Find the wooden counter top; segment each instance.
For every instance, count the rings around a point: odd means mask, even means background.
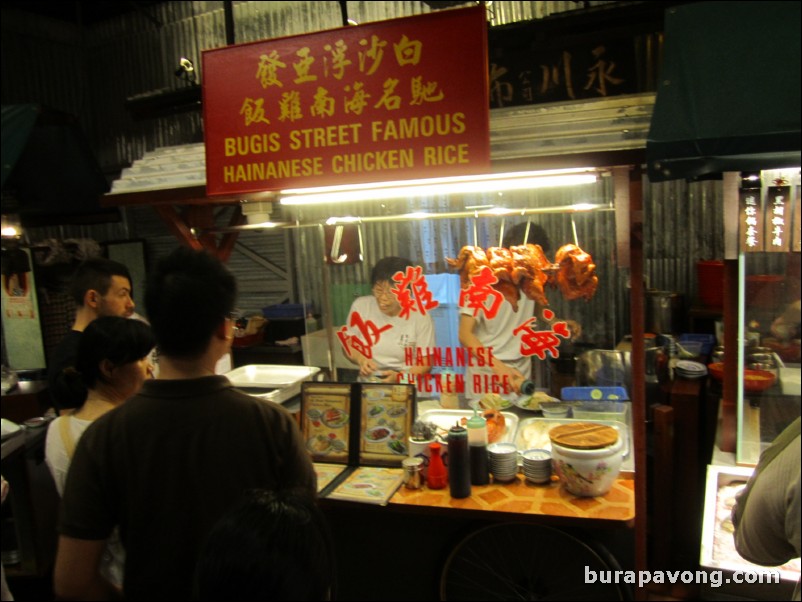
[[[484,486],[473,486],[471,497],[462,499],[451,499],[448,489],[436,490],[429,489],[411,490],[401,487],[389,501],[389,506],[399,509],[416,509],[443,510],[458,509],[466,511],[491,512],[513,515],[507,518],[518,520],[530,518],[534,522],[562,524],[577,523],[575,519],[584,519],[590,522],[580,521],[585,525],[616,527],[630,527],[634,526],[635,506],[634,479],[624,475],[615,482],[612,488],[606,495],[597,497],[575,497],[561,488],[557,477],[553,476],[549,484],[537,485],[528,483],[520,473],[513,482],[504,484],[491,484]]]

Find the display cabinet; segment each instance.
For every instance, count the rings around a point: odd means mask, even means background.
[[[724,349],[724,370],[737,370],[738,428],[736,458],[739,465],[755,465],[760,454],[800,413],[800,228],[799,168],[791,170],[777,170],[743,174],[739,195],[738,326],[738,344],[735,350]]]

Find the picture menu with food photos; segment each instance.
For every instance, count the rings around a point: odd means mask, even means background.
[[[302,394],[302,430],[307,449],[315,462],[348,463],[351,416],[351,388],[350,384],[330,383],[303,383]]]
[[[400,466],[403,459],[408,453],[408,440],[411,432],[415,403],[415,390],[413,386],[401,384],[363,384],[361,388],[361,411],[359,448],[360,464],[369,464],[389,466]]]
[[[399,474],[402,461],[408,454],[408,441],[415,416],[416,402],[415,387],[409,384],[304,382],[302,386],[301,413],[301,429],[306,446],[318,473],[320,496],[325,497],[339,490],[347,479],[352,488],[367,487],[354,482],[350,477],[368,467],[398,468]],[[390,497],[383,495],[375,499],[368,496],[363,500],[384,503]],[[331,495],[343,499],[355,499],[354,491],[349,496]]]

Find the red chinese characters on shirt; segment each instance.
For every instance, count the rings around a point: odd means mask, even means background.
[[[423,316],[430,310],[436,308],[439,304],[433,297],[419,266],[415,267],[409,266],[405,272],[398,272],[392,276],[397,287],[391,289],[391,293],[395,296],[401,307],[399,314],[400,319],[409,319],[411,312],[420,312]],[[349,324],[338,331],[337,335],[346,354],[351,357],[351,349],[355,350],[368,359],[372,358],[372,349],[380,340],[382,333],[392,329],[392,325],[388,324],[380,328],[372,320],[364,320],[361,315],[355,312],[351,314]],[[358,334],[348,334],[349,327],[356,327]]]
[[[392,291],[401,306],[399,317],[408,320],[411,312],[418,312],[424,315],[430,310],[438,306],[439,302],[435,301],[422,273],[422,268],[409,266],[405,272],[397,272],[393,277],[393,281],[398,284]]]
[[[371,320],[364,321],[359,313],[353,312],[350,317],[350,323],[346,326],[344,326],[336,333],[347,355],[351,356],[351,349],[355,350],[367,358],[372,358],[372,348],[379,340],[382,333],[392,328],[390,324],[380,328]],[[348,335],[349,326],[357,328],[358,334]]]
[[[526,356],[535,355],[542,360],[546,359],[546,351],[550,353],[553,358],[559,357],[558,346],[560,342],[559,338],[569,338],[571,334],[566,322],[560,321],[553,324],[551,330],[537,331],[533,329],[538,318],[532,317],[514,330],[513,334],[521,337],[521,355]],[[547,320],[554,319],[554,313],[547,309],[543,311],[543,317]]]
[[[494,289],[492,285],[498,281],[489,266],[484,266],[478,274],[471,276],[471,284],[467,287],[461,290],[460,294],[459,303],[460,307],[467,307],[473,309],[473,316],[476,317],[481,310],[487,319],[491,319],[496,316],[503,301],[503,295],[498,291]]]

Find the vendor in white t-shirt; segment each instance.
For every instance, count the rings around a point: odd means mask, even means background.
[[[435,330],[431,315],[413,311],[402,317],[402,308],[396,292],[398,279],[394,280],[394,276],[414,266],[410,260],[399,257],[386,257],[377,262],[371,273],[372,295],[357,298],[352,304],[348,318],[348,336],[370,343],[363,353],[352,345],[348,346],[346,357],[359,367],[360,379],[365,380],[370,378],[385,382],[398,382],[402,374],[419,375],[431,371],[428,359],[430,350],[435,346]]]

